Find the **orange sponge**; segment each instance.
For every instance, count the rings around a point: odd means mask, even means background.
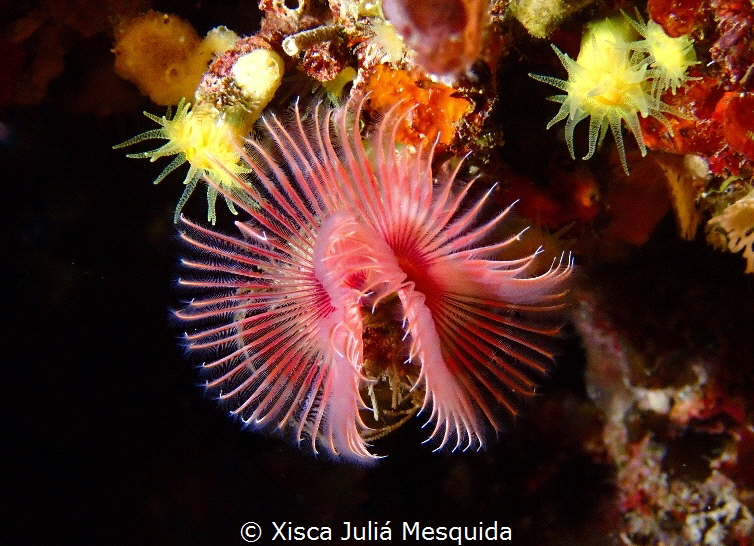
[[[397,140],[405,144],[415,146],[425,140],[433,143],[437,138],[439,144],[448,146],[451,142],[456,130],[456,123],[472,110],[472,105],[468,100],[455,96],[455,89],[441,83],[435,82],[423,76],[416,77],[405,70],[394,70],[385,65],[378,65],[366,84],[366,91],[370,92],[369,99],[370,107],[381,112],[385,112],[398,102],[402,102],[408,107],[413,107],[400,126],[397,135]]]

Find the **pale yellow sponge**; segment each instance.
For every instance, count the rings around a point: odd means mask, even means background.
[[[181,99],[191,100],[198,85],[212,59],[233,45],[238,38],[236,34],[222,27],[211,30],[203,41],[190,23],[177,16],[150,11],[119,24],[115,30],[116,42],[112,51],[115,55],[115,70],[121,77],[134,83],[140,91],[157,104],[166,106],[177,104]]]
[[[285,67],[282,58],[275,51],[259,48],[240,56],[235,63],[231,71],[235,84],[241,91],[244,104],[249,111],[248,116],[252,121],[256,121],[264,108],[269,102],[280,85]]]

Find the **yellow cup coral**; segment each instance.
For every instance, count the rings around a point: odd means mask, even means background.
[[[247,117],[256,120],[275,92],[280,85],[284,69],[282,58],[274,51],[260,48],[240,56],[236,61],[231,71],[236,86],[240,89],[245,108],[249,113]]]
[[[192,109],[190,104],[182,100],[178,105],[175,115],[171,117],[170,109],[165,116],[159,117],[147,112],[143,113],[163,127],[142,133],[127,141],[117,145],[113,148],[129,146],[149,139],[164,139],[169,141],[159,148],[150,151],[128,154],[130,158],[147,158],[152,161],[165,156],[177,155],[155,180],[155,185],[163,180],[166,176],[185,162],[189,162],[189,169],[184,181],[185,189],[177,205],[174,218],[176,222],[184,205],[202,177],[206,176],[214,183],[234,194],[235,177],[249,171],[241,161],[239,150],[242,143],[242,135],[235,129],[238,124],[226,121],[209,107]],[[215,204],[218,193],[211,185],[208,189],[208,220],[214,223],[216,218]],[[225,198],[229,208],[235,215],[235,209],[231,201]]]
[[[188,162],[189,169],[184,180],[185,188],[176,208],[174,220],[178,221],[182,209],[203,176],[211,183],[208,187],[208,220],[214,224],[216,220],[216,202],[219,188],[225,194],[236,195],[240,198],[247,194],[239,192],[237,180],[249,170],[241,157],[244,139],[271,99],[281,82],[283,71],[283,62],[279,55],[271,50],[259,48],[245,53],[237,51],[228,54],[233,60],[227,73],[221,76],[211,72],[204,79],[212,79],[211,92],[201,88],[197,93],[197,101],[193,106],[182,99],[173,118],[170,113],[160,117],[144,111],[146,116],[159,124],[161,128],[145,132],[114,147],[119,148],[152,139],[166,139],[167,143],[153,150],[127,155],[133,158],[147,158],[151,161],[171,155],[175,156],[153,183],[158,183],[182,164]],[[232,200],[226,196],[225,200],[231,213],[236,213]],[[218,60],[225,67],[225,56]]]
[[[647,55],[645,60],[649,65],[652,81],[652,92],[655,97],[669,88],[674,95],[678,87],[690,79],[687,74],[688,68],[698,63],[690,35],[675,37],[668,36],[660,25],[650,19],[646,24],[637,12],[637,20],[626,17],[644,39],[632,44],[633,49],[638,52],[643,52]]]
[[[672,134],[672,129],[664,113],[681,114],[660,100],[656,93],[651,92],[652,80],[659,73],[649,66],[649,59],[636,54],[637,34],[626,17],[616,16],[591,23],[582,39],[580,53],[575,61],[553,45],[555,51],[568,73],[568,81],[546,76],[529,74],[534,78],[563,90],[567,94],[554,96],[549,98],[562,106],[547,128],[566,118],[565,136],[571,156],[575,157],[573,135],[575,126],[583,119],[590,117],[589,138],[589,149],[583,159],[590,159],[609,128],[614,136],[623,168],[628,174],[628,168],[622,134],[622,125],[624,121],[635,137],[642,154],[646,155],[646,148],[639,123],[639,114],[643,117],[652,116],[661,121]]]

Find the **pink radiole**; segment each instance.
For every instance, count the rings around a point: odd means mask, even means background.
[[[267,116],[262,124],[273,145],[248,140],[246,158],[254,180],[236,179],[249,200],[228,196],[252,218],[236,224],[241,237],[222,234],[181,218],[181,236],[198,257],[182,261],[194,275],[179,282],[203,292],[176,315],[198,326],[186,335],[188,349],[208,356],[203,365],[209,390],[250,427],[284,432],[316,453],[323,451],[337,459],[366,463],[375,459],[367,443],[380,435],[378,423],[408,399],[419,397],[414,410],[430,410],[431,436],[438,448],[466,449],[483,447],[487,422],[499,431],[499,407],[515,412],[510,395],[535,393],[531,372],[544,373],[552,357],[546,339],[558,333],[558,325],[546,319],[564,308],[565,281],[572,272],[571,259],[561,258],[542,274],[530,274],[537,253],[507,262],[491,258],[518,238],[489,243],[508,210],[490,219],[479,219],[489,192],[475,200],[468,195],[473,182],[456,184],[458,167],[437,179],[432,175],[432,149],[409,150],[396,145],[395,136],[404,109],[398,105],[374,126],[366,148],[359,134],[361,102],[353,101],[342,108],[303,115],[297,110],[289,123]],[[388,354],[400,355],[400,363],[381,362],[389,357],[365,354],[365,327],[385,308],[394,310],[404,342]],[[378,384],[392,393],[392,404],[376,394]]]

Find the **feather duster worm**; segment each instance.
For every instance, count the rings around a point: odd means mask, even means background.
[[[235,224],[241,236],[224,235],[182,218],[181,236],[199,256],[183,262],[196,276],[179,282],[204,293],[176,315],[198,326],[185,336],[189,350],[210,355],[203,365],[207,389],[253,429],[278,429],[315,452],[324,451],[335,458],[365,462],[374,459],[367,443],[420,410],[428,410],[434,427],[429,437],[440,447],[479,448],[484,444],[486,421],[499,431],[499,407],[515,412],[510,395],[534,393],[533,372],[544,373],[552,356],[545,340],[558,332],[557,324],[537,318],[549,317],[563,308],[564,282],[572,270],[570,259],[557,259],[545,273],[532,274],[536,254],[504,262],[492,258],[518,239],[489,243],[508,210],[489,220],[479,217],[489,193],[476,200],[470,197],[471,182],[454,191],[457,168],[436,180],[432,171],[432,149],[399,150],[395,138],[401,118],[399,104],[374,126],[367,149],[359,134],[361,103],[351,102],[348,106],[303,117],[297,109],[289,124],[270,116],[261,123],[273,146],[249,140],[246,160],[255,181],[236,180],[247,194],[243,200],[228,194],[252,219]],[[379,334],[393,329],[401,335]]]

